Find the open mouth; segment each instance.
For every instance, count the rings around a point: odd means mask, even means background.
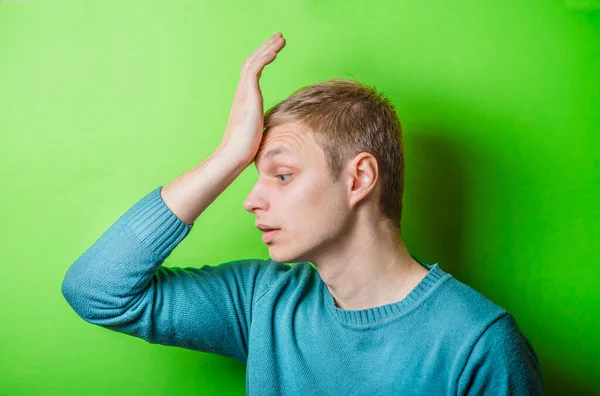
[[[270,229],[272,230],[268,230],[264,233],[262,237],[262,241],[265,243],[270,243],[280,230],[278,229]]]

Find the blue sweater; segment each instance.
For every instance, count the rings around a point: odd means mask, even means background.
[[[62,284],[62,293],[75,312],[87,322],[143,339],[150,343],[181,347],[226,356],[246,363],[246,395],[542,395],[542,378],[536,355],[511,314],[447,273],[437,264],[430,265],[420,262],[430,273],[401,301],[369,309],[349,310],[338,308],[325,284],[312,264],[306,262],[289,264],[255,258],[228,262],[216,266],[188,267],[168,267],[160,265],[194,227],[183,222],[166,206],[160,194],[161,186],[150,192],[129,209],[70,266]]]

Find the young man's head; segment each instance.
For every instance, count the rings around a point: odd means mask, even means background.
[[[259,178],[243,205],[246,210],[255,214],[256,224],[278,229],[267,242],[271,258],[278,262],[314,262],[340,254],[348,243],[361,243],[365,237],[394,236],[400,237],[404,180],[404,149],[401,125],[393,105],[387,98],[370,87],[355,80],[343,79],[332,79],[300,89],[265,113],[264,135],[255,159]]]

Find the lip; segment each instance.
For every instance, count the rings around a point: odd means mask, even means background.
[[[263,232],[266,232],[274,230],[279,230],[275,227],[273,227],[263,224],[256,224],[256,228]]]
[[[280,230],[278,229],[273,229],[275,230],[268,231],[263,234],[262,239],[263,242],[269,244],[267,243],[271,242],[274,237]]]

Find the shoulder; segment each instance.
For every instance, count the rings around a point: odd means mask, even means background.
[[[519,350],[519,352],[530,353],[533,351],[529,343],[522,333],[513,315],[506,312],[487,326],[481,334],[474,345],[471,354],[471,358],[481,352],[488,353],[493,350],[504,353]]]
[[[442,310],[447,316],[453,318],[467,328],[482,330],[496,320],[502,316],[508,314],[507,310],[477,290],[451,276],[451,277],[441,284],[432,297],[435,306]]]
[[[433,309],[442,311],[442,315],[434,315],[438,321],[443,318],[441,326],[455,336],[457,350],[454,351],[461,357],[458,373],[459,394],[480,394],[476,392],[485,390],[495,394],[534,395],[541,394],[542,381],[539,363],[532,346],[520,329],[513,315],[501,306],[473,288],[451,276],[439,287],[432,300]]]
[[[285,281],[293,279],[297,279],[311,276],[315,274],[316,270],[312,264],[307,262],[289,263],[285,263],[277,262],[271,259],[264,260],[264,271],[263,284],[270,285],[278,281]]]
[[[200,270],[210,275],[219,277],[229,282],[233,282],[239,285],[252,286],[258,293],[265,288],[272,271],[271,265],[272,261],[268,259],[254,258],[248,258],[246,259],[238,259],[225,262],[215,265],[205,264]]]
[[[515,319],[510,313],[506,313],[489,324],[473,344],[458,380],[459,394],[478,394],[482,390],[490,391],[495,394],[528,395],[541,395],[543,391],[543,382],[538,359],[530,343],[520,330]]]
[[[451,339],[454,353],[464,357],[470,352],[473,346],[485,331],[494,323],[504,317],[499,323],[504,324],[509,312],[501,306],[490,299],[480,292],[453,277],[449,276],[444,278],[421,305],[419,315],[423,321],[427,322],[429,326],[438,329],[438,335],[445,339]],[[492,330],[496,329],[495,325]]]
[[[258,283],[262,286],[268,287],[274,282],[292,278],[300,278],[316,274],[316,270],[309,262],[289,263],[285,263],[277,262],[271,259],[251,258],[247,259],[240,259],[222,263],[215,267],[227,272],[236,271],[241,271],[245,273],[254,273],[259,276]]]
[[[263,260],[263,266],[260,284],[260,289],[265,292],[271,289],[280,289],[290,287],[295,288],[301,285],[305,286],[313,284],[318,273],[315,267],[310,262],[285,263],[277,262],[271,259]]]

